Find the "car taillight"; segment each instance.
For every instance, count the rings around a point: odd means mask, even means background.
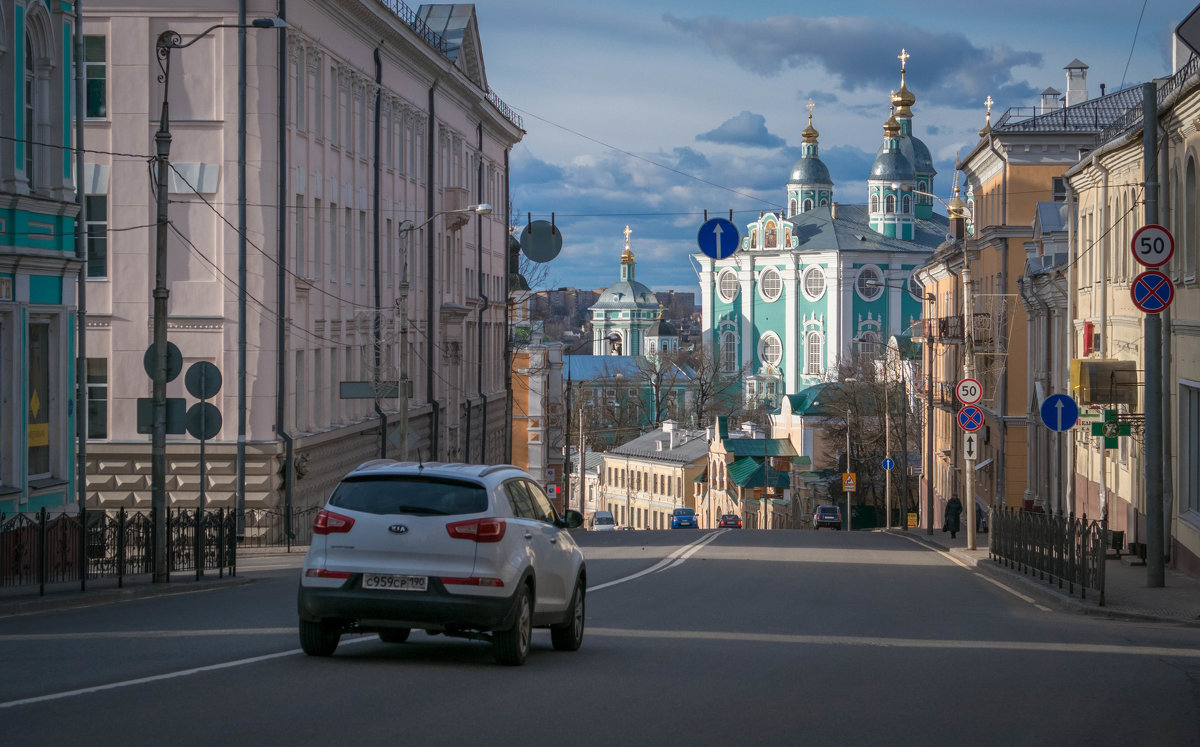
[[[330,571],[325,569],[310,568],[305,573],[306,577],[325,578],[346,579],[350,577],[351,573],[349,572]]]
[[[325,535],[335,533],[344,533],[350,531],[354,524],[354,519],[325,509],[321,509],[316,516],[314,521],[313,530],[313,534]]]
[[[481,542],[498,542],[504,537],[506,530],[506,523],[504,519],[498,518],[481,518],[450,523],[445,526],[451,538],[466,539]]]
[[[489,587],[503,587],[504,583],[501,579],[488,577],[471,577],[467,578],[451,577],[441,577],[440,579],[444,585],[459,585]]]

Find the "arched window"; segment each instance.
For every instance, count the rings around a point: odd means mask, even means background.
[[[827,198],[823,197],[822,197],[819,204],[822,206],[825,206],[829,204],[829,200]]]
[[[911,201],[911,196],[906,194],[903,198],[903,213],[907,214],[912,212]]]
[[[782,359],[783,350],[781,341],[777,334],[773,332],[767,332],[761,337],[759,345],[759,357],[765,363],[771,366],[778,366]]]
[[[812,331],[807,334],[806,341],[806,366],[805,371],[806,375],[821,375],[823,368],[823,335],[817,331]]]
[[[1184,220],[1184,236],[1192,248],[1192,252],[1185,254],[1184,261],[1184,274],[1189,277],[1195,274],[1197,263],[1196,252],[1200,251],[1200,239],[1197,235],[1197,209],[1196,168],[1194,156],[1189,154],[1186,167],[1184,190],[1184,202],[1183,206]]]
[[[880,352],[880,338],[878,333],[874,331],[865,331],[859,334],[859,347],[861,355],[869,359],[874,359],[878,357]]]
[[[870,212],[874,213],[878,212],[879,206],[879,196],[873,193],[870,197]]]
[[[789,215],[796,215],[796,206],[797,204],[795,199],[791,199],[789,207]]]
[[[896,207],[896,202],[895,195],[889,193],[885,198],[885,204],[884,213],[895,213]]]
[[[721,370],[726,373],[735,371],[737,367],[737,337],[732,331],[728,331],[722,334],[721,341]]]
[[[803,204],[803,208],[805,212],[810,211],[813,207],[813,203],[811,199],[805,199]]]
[[[45,117],[52,99],[49,89],[50,71],[46,69],[50,55],[51,23],[44,7],[39,4],[31,4],[26,13],[23,68],[19,78],[22,89],[22,109],[17,113],[22,127],[23,153],[18,165],[23,167],[25,180],[31,192],[47,185],[46,149],[37,143],[51,142],[54,136]]]
[[[25,66],[23,79],[24,93],[24,116],[23,131],[25,143],[24,148],[24,161],[25,177],[31,191],[36,187],[34,175],[36,163],[34,155],[35,131],[35,115],[37,99],[36,93],[36,57],[31,35],[27,34],[25,41]]]

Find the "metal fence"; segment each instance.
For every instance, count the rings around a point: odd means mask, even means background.
[[[88,579],[115,578],[122,587],[125,576],[152,573],[154,568],[154,518],[148,512],[128,512],[123,508],[116,511],[91,509],[77,514],[51,514],[44,509],[36,513],[0,514],[0,587],[39,585],[39,594],[44,594],[46,584],[78,581],[84,589]],[[202,577],[205,570],[216,570],[222,577],[227,568],[231,576],[236,574],[236,526],[234,513],[223,510],[202,512],[198,508],[167,511],[167,571],[194,571],[197,579]]]
[[[1088,521],[1086,516],[1080,517],[1000,509],[991,518],[989,555],[998,562],[1066,589],[1073,595],[1078,585],[1082,599],[1086,599],[1088,588],[1098,593],[1100,607],[1105,605],[1105,568],[1107,528],[1104,521]]]
[[[238,540],[242,547],[284,547],[290,552],[293,546],[306,547],[311,544],[313,521],[321,506],[315,506],[287,511],[264,509],[245,509],[242,537]]]

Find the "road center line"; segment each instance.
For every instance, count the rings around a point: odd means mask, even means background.
[[[150,683],[208,672],[217,671],[300,654],[302,650],[297,648],[285,651],[167,673],[44,695],[4,702],[0,702],[1,709],[52,701],[70,697]],[[378,641],[376,636],[365,637],[341,641],[341,646]]]
[[[587,590],[589,593],[621,584],[664,569],[669,566],[674,567],[688,558],[691,554],[707,543],[713,541],[717,536],[731,530],[723,529],[698,539],[677,549],[654,565],[637,573],[595,586],[589,586]]]

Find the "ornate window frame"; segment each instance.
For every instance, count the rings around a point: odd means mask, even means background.
[[[824,268],[816,264],[807,266],[802,274],[801,283],[801,289],[804,296],[808,301],[813,302],[819,301],[826,293],[828,283]],[[818,293],[814,292],[810,287],[810,277],[815,277],[819,272],[821,285]]]

